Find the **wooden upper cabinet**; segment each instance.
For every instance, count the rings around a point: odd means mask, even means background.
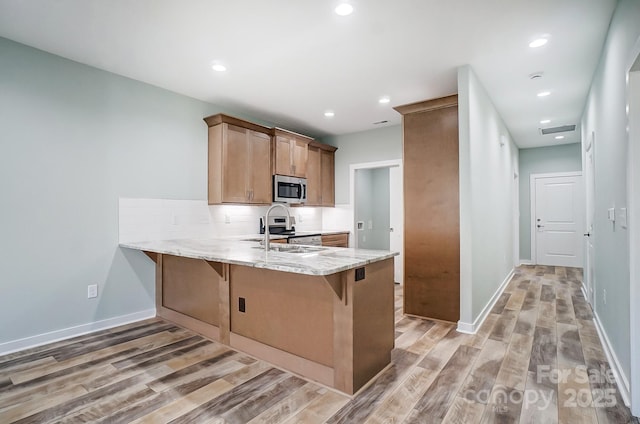
[[[208,162],[208,204],[234,203],[255,204],[270,204],[272,199],[271,168],[271,139],[268,128],[220,114],[205,119],[209,127]]]
[[[335,148],[330,149],[321,149],[321,205],[331,207],[335,206],[335,166],[334,162]]]
[[[286,131],[275,127],[272,134],[274,139],[274,146],[273,150],[274,156],[274,165],[273,174],[292,176],[306,178],[307,174],[308,143],[314,140],[302,135]]]
[[[271,137],[263,133],[249,130],[248,136],[251,153],[249,166],[247,170],[249,183],[248,187],[250,190],[250,203],[255,204],[272,204],[272,198],[271,152]]]
[[[335,202],[334,165],[334,157],[335,147],[314,142],[309,144],[308,149],[307,172],[307,197],[306,206],[334,206]]]
[[[309,206],[320,206],[322,202],[322,195],[321,160],[321,149],[317,146],[313,145],[309,145],[308,148],[307,173],[307,200],[305,204]]]

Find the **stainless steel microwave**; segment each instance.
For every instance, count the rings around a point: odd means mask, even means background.
[[[307,196],[307,180],[304,178],[300,178],[281,175],[273,175],[273,202],[296,203],[305,203]]]

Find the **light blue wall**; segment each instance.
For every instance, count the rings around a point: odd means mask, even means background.
[[[357,238],[357,247],[362,248],[369,248],[372,241],[372,230],[368,228],[369,221],[373,222],[373,215],[374,215],[372,191],[373,183],[373,175],[371,169],[360,169],[355,172],[355,183],[354,187],[355,203],[355,210],[356,222],[363,221],[363,229],[356,229],[355,234]]]
[[[402,159],[402,125],[396,125],[373,130],[338,136],[323,137],[322,142],[338,147],[335,156],[335,176],[336,180],[335,199],[336,204],[349,204],[349,175],[350,165],[355,164],[389,160]]]
[[[373,222],[374,223],[372,235],[373,241],[372,248],[376,249],[389,250],[390,246],[389,234],[390,222],[390,191],[389,168],[377,168],[372,170],[372,174]]]
[[[519,226],[520,243],[519,241],[520,260],[531,260],[531,213],[530,190],[530,175],[543,173],[581,171],[582,167],[581,144],[579,143],[572,144],[528,149],[521,149],[519,153],[519,167],[520,171],[519,180],[519,206],[520,211]]]
[[[355,171],[355,195],[356,199],[355,206],[356,221],[360,221],[364,222],[364,228],[361,230],[356,230],[356,234],[359,248],[389,250],[390,205],[389,184],[389,168],[376,168],[372,169],[360,169]],[[372,222],[372,229],[369,228],[369,222]]]
[[[607,209],[614,207],[618,210],[627,206],[627,180],[626,85],[626,68],[631,58],[632,48],[640,36],[640,0],[620,0],[613,17],[601,59],[595,74],[582,119],[582,143],[586,143],[591,133],[595,131],[595,208],[594,231],[595,267],[595,311],[627,378],[630,374],[630,320],[629,235],[627,230],[614,227],[607,219]],[[607,304],[604,303],[603,290],[607,291]]]
[[[470,66],[462,66],[458,72],[460,182],[460,202],[461,322],[470,326],[478,319],[514,266],[514,244],[517,237],[515,206],[517,202],[514,174],[518,172],[518,151],[501,117],[494,106],[491,99]]]
[[[135,197],[190,199],[206,199],[207,127],[201,118],[222,110],[215,106],[74,62],[0,38],[0,196],[2,203],[0,226],[2,253],[0,257],[0,351],[3,343],[27,337],[147,310],[154,307],[154,264],[140,252],[118,248],[118,197]],[[99,283],[99,298],[87,299],[87,285]]]

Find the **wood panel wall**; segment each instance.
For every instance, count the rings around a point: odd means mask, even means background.
[[[404,244],[405,261],[404,294],[404,312],[409,314],[455,322],[459,320],[460,312],[460,235],[459,212],[459,160],[457,95],[404,106],[396,108],[403,116],[404,202],[405,225]]]

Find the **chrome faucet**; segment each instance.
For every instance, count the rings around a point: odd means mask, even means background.
[[[265,247],[265,251],[268,252],[269,250],[270,239],[269,224],[269,216],[272,210],[277,207],[280,207],[284,209],[287,215],[287,229],[290,227],[291,217],[288,209],[284,205],[280,204],[273,204],[267,211],[265,217],[265,239],[264,243]]]

